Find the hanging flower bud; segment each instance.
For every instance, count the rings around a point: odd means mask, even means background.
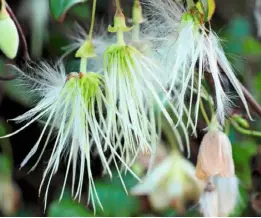
[[[201,144],[199,151],[197,164],[196,169],[196,175],[199,179],[204,180],[212,176],[230,177],[234,176],[234,164],[232,154],[232,149],[230,141],[226,134],[218,129],[218,125],[216,119],[214,119],[210,125],[207,133],[204,137]]]
[[[8,58],[12,59],[16,57],[19,45],[19,37],[17,29],[13,21],[10,17],[6,10],[4,5],[2,5],[2,8],[0,12],[0,49]]]

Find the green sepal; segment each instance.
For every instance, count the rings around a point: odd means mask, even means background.
[[[127,32],[129,31],[134,27],[127,27],[126,25],[125,16],[121,13],[117,12],[114,17],[114,26],[109,25],[108,29],[108,33],[109,32],[113,33],[121,31],[123,32]]]
[[[86,40],[82,45],[77,51],[75,55],[76,58],[92,58],[97,56],[95,52],[94,45],[93,47],[93,42],[90,40]]]

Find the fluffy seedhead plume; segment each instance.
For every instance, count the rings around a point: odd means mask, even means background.
[[[161,1],[153,0],[147,2],[151,12],[160,19],[157,27],[161,31],[153,30],[159,32],[158,40],[153,40],[153,42],[159,45],[157,50],[162,54],[162,65],[166,70],[165,82],[171,92],[175,91],[180,94],[176,98],[177,105],[179,112],[181,118],[183,114],[186,100],[188,100],[189,118],[190,116],[196,126],[198,118],[199,105],[202,92],[202,82],[205,78],[204,73],[210,73],[214,82],[216,113],[220,124],[223,125],[225,118],[229,111],[233,99],[228,95],[223,87],[226,85],[222,79],[223,74],[227,77],[245,106],[247,112],[250,116],[247,103],[238,80],[235,75],[232,67],[227,59],[223,50],[219,39],[215,33],[211,28],[207,29],[204,25],[204,16],[199,8],[195,6],[187,12],[177,2],[170,0],[165,0]]]

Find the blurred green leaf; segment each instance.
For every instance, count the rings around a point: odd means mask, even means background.
[[[251,26],[249,22],[246,18],[242,17],[236,17],[235,19],[231,20],[230,24],[229,22],[228,34],[232,36],[233,37],[243,38],[247,36],[251,35]]]
[[[85,5],[77,5],[71,9],[70,14],[82,19],[86,19],[86,20],[90,18],[91,14],[91,11],[87,4]]]
[[[53,202],[50,207],[48,213],[48,217],[92,217],[94,216],[93,212],[88,210],[88,208],[75,201],[71,199],[69,199],[65,198],[67,199],[62,199],[60,202],[58,201]]]
[[[243,185],[247,187],[250,187],[251,183],[251,173],[250,164],[249,162],[252,155],[256,154],[257,148],[257,146],[255,142],[249,140],[245,141],[239,143],[233,144],[233,156],[235,164],[236,170],[236,174],[239,178]]]
[[[10,177],[12,173],[12,165],[10,160],[8,156],[4,155],[0,155],[0,178],[1,176]]]
[[[239,199],[236,207],[234,211],[230,216],[231,217],[238,217],[242,216],[243,211],[247,208],[248,197],[248,193],[247,193],[246,189],[240,186],[239,190],[240,194],[240,198]]]
[[[16,217],[33,217],[34,215],[32,211],[29,210],[31,209],[24,207],[20,208],[14,215]]]
[[[88,0],[49,0],[50,6],[50,8],[51,12],[55,19],[61,19],[70,8],[74,5],[78,3],[81,3],[86,1]]]
[[[255,75],[254,80],[254,88],[257,90],[255,91],[260,91],[261,89],[261,72],[259,72]]]
[[[6,135],[7,134],[5,126],[4,126],[3,122],[0,122],[0,136]]]
[[[243,51],[244,55],[261,55],[261,43],[253,37],[252,36],[248,36],[244,38],[243,43]]]
[[[114,180],[110,180],[109,178],[101,180],[96,182],[96,189],[100,200],[103,207],[103,211],[99,206],[97,202],[96,203],[97,214],[104,216],[121,216],[125,217],[138,215],[140,211],[140,202],[138,198],[130,195],[130,194],[127,195],[122,186],[122,184],[118,175],[115,171],[112,179]],[[138,181],[129,173],[125,174],[127,175],[122,175],[125,184],[127,189],[134,186]]]

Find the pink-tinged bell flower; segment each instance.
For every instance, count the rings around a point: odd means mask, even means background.
[[[235,173],[233,157],[232,156],[232,147],[229,139],[226,134],[219,130],[212,121],[212,123],[209,127],[208,131],[203,138],[200,147],[198,155],[198,159],[196,169],[196,176],[202,180],[206,180],[210,177],[214,176],[229,177],[233,177]]]

